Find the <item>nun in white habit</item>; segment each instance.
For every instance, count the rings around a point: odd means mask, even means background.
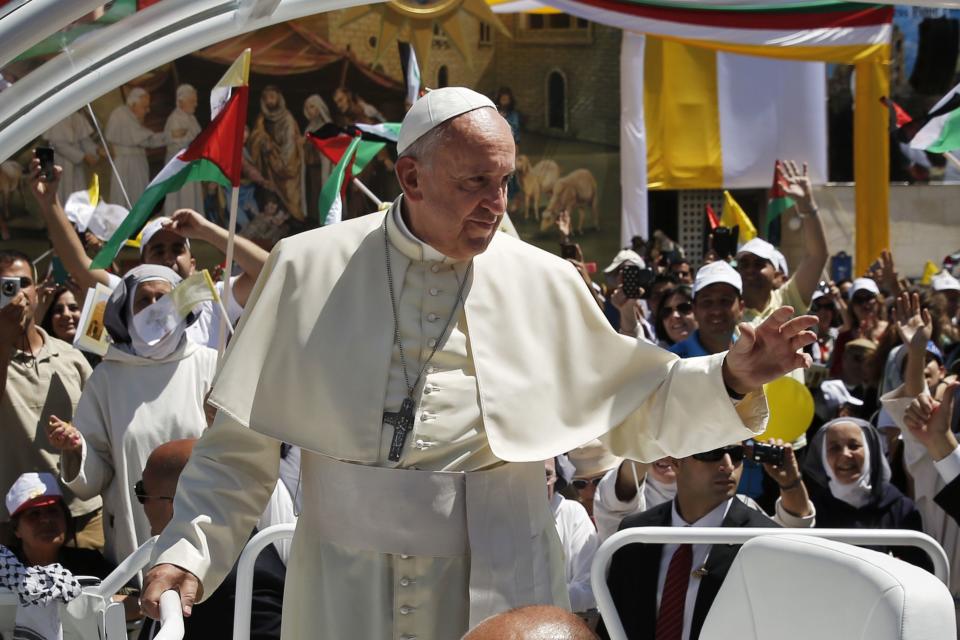
[[[182,280],[171,268],[155,265],[144,265],[132,269],[115,289],[107,305],[104,322],[114,342],[89,381],[78,404],[73,427],[59,425],[63,438],[51,433],[52,440],[61,444],[61,473],[64,484],[78,495],[93,497],[102,494],[104,506],[105,557],[117,564],[150,537],[150,526],[134,492],[149,454],[159,445],[176,439],[199,438],[207,425],[203,406],[216,370],[217,352],[186,339],[186,329],[195,319],[192,313],[185,319],[177,314],[166,295]],[[150,496],[144,499],[168,499]]]

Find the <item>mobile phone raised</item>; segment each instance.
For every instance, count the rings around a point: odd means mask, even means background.
[[[40,179],[44,182],[52,182],[55,177],[55,171],[54,166],[55,162],[54,151],[51,147],[45,147],[41,146],[35,148],[35,154],[40,162]]]
[[[4,277],[0,279],[0,308],[6,307],[19,292],[21,287],[19,277]]]

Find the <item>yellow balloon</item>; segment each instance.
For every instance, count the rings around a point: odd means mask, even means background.
[[[805,385],[794,379],[785,376],[764,386],[770,412],[769,422],[766,430],[757,440],[766,441],[779,438],[788,443],[794,441],[806,432],[811,423],[814,413],[814,401],[812,395]]]

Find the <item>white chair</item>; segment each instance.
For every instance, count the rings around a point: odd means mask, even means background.
[[[819,640],[845,640],[855,638],[875,640],[957,640],[955,614],[951,594],[943,583],[925,571],[888,555],[838,542],[809,536],[780,535],[757,537],[744,544],[732,566],[709,612],[700,635],[701,640],[728,639],[735,628],[737,640],[795,640],[815,638]]]

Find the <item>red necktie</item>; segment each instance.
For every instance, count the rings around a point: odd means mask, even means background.
[[[663,589],[656,625],[655,640],[682,640],[685,601],[692,568],[692,548],[690,544],[683,544],[678,546],[670,562]]]

